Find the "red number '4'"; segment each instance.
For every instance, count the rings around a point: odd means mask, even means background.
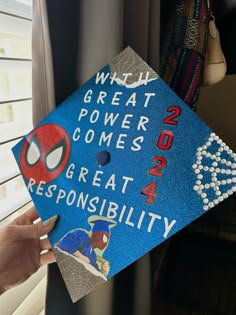
[[[160,170],[162,170],[166,165],[166,159],[163,157],[157,156],[152,159],[153,162],[159,162],[159,164],[158,165],[154,167],[149,170],[148,174],[153,176],[162,177],[163,174],[162,173]]]
[[[150,183],[146,186],[145,186],[141,192],[141,194],[145,195],[147,196],[146,201],[148,203],[154,203],[154,197],[155,199],[157,195],[156,191],[157,183],[152,182]]]

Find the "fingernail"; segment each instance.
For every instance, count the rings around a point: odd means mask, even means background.
[[[50,218],[44,221],[43,222],[43,226],[46,227],[52,224],[58,219],[58,215],[55,215]]]

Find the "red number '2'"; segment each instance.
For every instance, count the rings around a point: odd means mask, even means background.
[[[172,125],[177,125],[178,122],[174,119],[181,115],[181,109],[179,107],[175,106],[170,106],[167,110],[168,112],[172,112],[174,113],[170,115],[164,119],[164,123]]]
[[[163,175],[161,171],[166,165],[166,159],[163,157],[157,156],[152,159],[153,162],[159,162],[159,164],[158,165],[154,167],[149,170],[148,174],[153,176],[162,177],[162,175]]]

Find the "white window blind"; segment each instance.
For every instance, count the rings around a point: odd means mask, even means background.
[[[31,73],[32,69],[31,54],[32,1],[34,0],[0,0],[0,228],[11,221],[16,217],[29,209],[32,204],[31,199],[24,184],[22,176],[12,153],[11,148],[27,133],[32,129],[32,86]],[[0,297],[0,311],[1,315],[43,315],[46,290],[46,267],[44,267],[24,283],[17,287],[8,291]]]
[[[12,154],[11,149],[22,137],[32,129],[32,83],[31,38],[32,16],[32,0],[0,0],[0,226],[7,223],[20,213],[27,210],[30,205],[30,197],[27,191],[18,167]]]

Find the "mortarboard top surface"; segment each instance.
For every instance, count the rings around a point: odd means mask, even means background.
[[[54,230],[50,233],[49,238],[54,248],[58,264],[73,301],[77,300],[156,246],[236,191],[236,156],[228,146],[194,113],[183,102],[133,50],[128,47],[51,113],[27,136],[13,150],[28,188],[39,214],[43,220],[55,214],[59,214],[59,220]],[[101,253],[95,249],[99,268],[95,268],[81,259],[63,251],[55,245],[70,231],[83,230],[87,235],[91,235],[90,217],[95,215],[113,219],[117,224],[110,230],[111,234],[108,246]],[[102,261],[110,262],[109,274],[102,274]],[[88,244],[80,246],[82,252]]]

